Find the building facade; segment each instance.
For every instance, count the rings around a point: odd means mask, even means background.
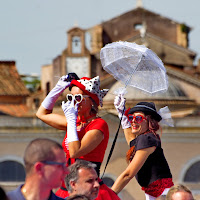
[[[173,179],[175,183],[182,183],[188,186],[197,197],[200,195],[200,174],[199,170],[200,164],[200,150],[199,146],[200,142],[200,87],[199,70],[200,66],[194,66],[195,52],[189,49],[189,35],[191,28],[185,24],[177,22],[161,15],[152,12],[141,7],[138,7],[132,10],[88,29],[83,29],[79,27],[74,27],[67,31],[67,47],[57,56],[53,60],[51,64],[42,67],[41,91],[31,99],[38,99],[40,104],[42,100],[54,86],[61,76],[74,71],[80,77],[87,76],[91,77],[100,76],[101,82],[101,87],[111,89],[104,99],[104,105],[100,112],[100,116],[107,121],[109,125],[110,135],[109,143],[101,171],[103,171],[114,137],[119,125],[119,120],[113,104],[114,96],[113,94],[116,89],[123,86],[104,70],[101,64],[99,54],[102,47],[109,43],[121,40],[144,45],[153,50],[162,60],[166,68],[169,80],[169,88],[167,92],[150,96],[134,88],[127,88],[128,92],[125,96],[127,100],[127,107],[131,107],[140,101],[154,101],[158,109],[167,105],[171,110],[174,121],[174,128],[162,126],[162,145],[173,175]],[[12,171],[10,178],[2,176],[0,180],[0,184],[9,189],[13,188],[23,180],[24,176],[22,157],[25,146],[32,139],[38,137],[49,137],[61,142],[65,133],[51,128],[47,126],[33,116],[30,118],[22,118],[24,129],[17,129],[17,130],[1,128],[0,135],[0,170],[5,169],[5,166]],[[119,175],[127,166],[125,159],[126,152],[129,148],[125,140],[122,129],[120,129],[119,134],[112,157],[108,165],[104,176],[105,182],[111,185]],[[145,200],[144,194],[134,178],[124,189],[120,194],[121,199]],[[58,99],[57,106],[53,112],[63,113],[60,107],[60,102],[65,99],[66,92]],[[20,176],[15,179],[12,178],[17,171]],[[16,164],[15,171],[10,167],[14,163]],[[32,124],[29,128],[25,125]],[[34,103],[29,100],[30,105]],[[18,122],[15,122],[16,129]]]

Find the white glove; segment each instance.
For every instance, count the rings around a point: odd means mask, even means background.
[[[123,129],[125,129],[131,127],[131,123],[127,120],[129,119],[124,115],[123,110],[125,113],[126,108],[125,110],[125,103],[126,101],[122,94],[120,94],[116,96],[114,100],[114,105],[118,113],[119,120],[120,118],[121,120],[121,124]]]
[[[77,102],[74,106],[74,100],[70,101],[72,102],[68,101],[65,103],[63,100],[62,104],[62,108],[67,120],[67,139],[68,143],[75,141],[79,141],[79,139],[77,133],[76,123],[78,114],[78,104]]]
[[[68,75],[64,75],[66,76],[62,76],[57,83],[55,87],[51,90],[42,103],[42,105],[44,108],[48,110],[52,110],[54,106],[56,101],[60,95],[61,94],[62,94],[65,89],[69,87],[71,82],[66,81],[68,77]]]

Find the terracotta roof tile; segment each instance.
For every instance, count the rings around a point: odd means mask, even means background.
[[[19,75],[14,61],[0,61],[0,95],[7,95],[24,96],[28,96],[29,94],[29,92],[25,86]]]
[[[28,112],[29,111],[27,106],[24,104],[0,104],[0,112],[13,116],[18,117],[23,117],[27,116]]]

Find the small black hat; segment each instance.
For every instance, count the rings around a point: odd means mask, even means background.
[[[69,73],[68,76],[68,80],[66,80],[71,82],[73,80],[80,80],[80,78],[76,75],[78,74],[71,72],[73,73]],[[71,85],[69,88],[70,92],[72,88],[72,87]]]
[[[137,111],[141,111],[142,112],[146,115],[151,115],[155,120],[159,122],[162,118],[157,112],[155,106],[156,105],[152,102],[139,102],[138,104],[129,110],[128,114],[132,114]]]

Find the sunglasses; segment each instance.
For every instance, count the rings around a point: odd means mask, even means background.
[[[48,165],[58,165],[64,167],[62,168],[66,168],[66,162],[62,162],[50,161],[41,161],[41,163]]]
[[[75,94],[76,95],[69,94],[68,93],[66,97],[68,101],[70,101],[74,100],[78,103],[79,103],[84,99],[82,98],[89,97],[89,95]]]
[[[130,114],[129,113],[128,118],[129,122],[132,123],[134,119],[136,123],[141,123],[144,121],[142,120],[147,120],[144,116],[140,115],[134,116]]]

